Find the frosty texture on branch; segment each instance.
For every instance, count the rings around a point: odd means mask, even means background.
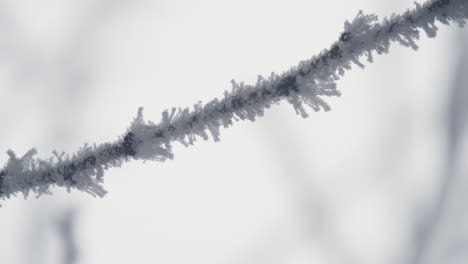
[[[0,172],[0,197],[4,199],[21,192],[26,196],[32,191],[38,194],[49,193],[49,186],[54,185],[82,190],[96,196],[103,196],[105,192],[102,185],[104,171],[111,167],[118,167],[125,161],[136,159],[164,161],[173,158],[171,146],[175,140],[187,146],[193,145],[198,137],[208,140],[210,134],[215,141],[219,141],[220,127],[230,127],[234,121],[247,119],[253,121],[264,114],[264,110],[284,99],[292,105],[297,113],[303,117],[308,117],[305,105],[316,111],[322,110],[329,111],[331,107],[325,102],[324,97],[341,95],[335,84],[346,70],[350,70],[352,64],[364,67],[360,59],[364,55],[369,63],[373,61],[373,54],[387,53],[391,42],[397,42],[416,51],[421,29],[430,37],[435,37],[437,29],[436,21],[444,24],[455,23],[462,28],[468,16],[468,0],[431,0],[423,4],[416,4],[415,8],[398,15],[394,14],[379,23],[375,15],[365,15],[360,11],[352,21],[345,21],[344,29],[339,38],[330,48],[279,75],[273,73],[267,79],[259,76],[255,85],[249,85],[232,81],[232,90],[224,93],[223,99],[214,99],[205,104],[199,102],[191,108],[173,108],[162,113],[162,119],[158,124],[144,121],[141,107],[137,116],[123,137],[115,142],[92,146],[87,145],[71,156],[54,153],[55,157],[46,160],[34,159],[35,149],[32,150],[19,159],[12,151],[7,152],[10,158],[5,166]]]

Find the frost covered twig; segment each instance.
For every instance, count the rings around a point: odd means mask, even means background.
[[[327,96],[339,96],[340,92],[336,89],[336,82],[352,64],[364,67],[360,60],[360,56],[366,56],[368,62],[372,62],[374,53],[380,54],[387,53],[391,42],[396,42],[416,50],[418,47],[415,42],[419,39],[421,29],[430,37],[435,37],[437,29],[436,21],[444,24],[455,23],[462,27],[468,17],[468,0],[430,0],[423,4],[416,4],[415,8],[398,15],[393,15],[379,23],[375,15],[366,15],[361,12],[350,22],[345,21],[344,30],[337,41],[318,55],[279,75],[273,73],[267,78],[259,77],[255,85],[248,85],[232,81],[232,90],[225,93],[223,99],[214,99],[205,104],[197,103],[191,108],[175,108],[163,112],[161,121],[157,124],[143,121],[142,108],[138,110],[138,115],[122,138],[115,142],[92,146],[86,145],[75,154],[68,156],[56,154],[48,160],[42,160],[32,157],[37,152],[33,149],[19,159],[12,151],[8,151],[9,159],[5,166],[0,172],[0,197],[4,199],[21,192],[26,196],[32,191],[38,194],[48,193],[51,185],[63,186],[69,190],[73,188],[85,191],[93,195],[101,196],[105,194],[102,184],[104,171],[109,168],[119,166],[125,161],[132,159],[155,160],[162,161],[173,158],[171,146],[174,141],[178,141],[187,146],[193,144],[198,136],[206,140],[209,132],[214,140],[218,142],[220,126],[229,127],[235,121],[247,119],[253,121],[259,116],[263,116],[264,110],[284,99],[291,103],[297,113],[304,117],[308,115],[304,106],[309,106],[315,111],[323,110],[328,111],[331,107],[322,99]]]

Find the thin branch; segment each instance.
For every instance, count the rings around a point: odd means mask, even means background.
[[[308,116],[304,106],[309,106],[315,111],[329,111],[330,107],[323,98],[329,96],[341,96],[335,85],[346,70],[351,69],[352,63],[364,68],[360,60],[360,56],[367,56],[367,61],[372,62],[374,53],[380,54],[387,53],[391,42],[397,42],[416,51],[418,47],[415,42],[419,39],[421,29],[430,37],[435,37],[437,29],[436,21],[444,24],[455,23],[462,27],[468,17],[468,0],[430,0],[423,4],[419,4],[400,15],[393,14],[390,18],[386,18],[381,22],[377,22],[377,16],[363,14],[361,10],[351,22],[346,21],[338,41],[334,42],[329,49],[279,75],[272,73],[269,78],[259,77],[255,85],[248,85],[232,81],[232,90],[225,93],[222,99],[214,99],[203,105],[200,101],[191,108],[173,108],[162,113],[162,119],[158,124],[143,121],[142,108],[139,109],[137,117],[123,136],[115,142],[91,146],[87,144],[75,154],[71,156],[54,153],[55,157],[45,160],[33,158],[37,151],[33,149],[21,158],[17,158],[13,151],[7,151],[10,158],[0,174],[0,197],[4,199],[21,192],[26,196],[32,191],[38,194],[49,193],[49,186],[56,185],[70,189],[75,188],[97,196],[102,196],[106,193],[102,186],[104,170],[119,166],[124,162],[133,159],[153,160],[162,161],[173,158],[172,145],[175,140],[187,146],[193,145],[198,137],[208,140],[208,132],[215,141],[219,141],[219,131],[221,126],[228,127],[235,121],[246,119],[252,121],[263,114],[265,109],[282,100],[287,100],[302,117]]]
[[[414,247],[408,259],[408,263],[417,264],[430,262],[429,255],[430,250],[436,242],[437,236],[443,227],[444,218],[450,217],[448,214],[448,208],[450,205],[450,200],[455,193],[457,184],[460,180],[461,175],[457,175],[457,164],[462,161],[460,147],[462,145],[463,137],[465,131],[468,123],[466,98],[468,98],[466,71],[468,68],[468,51],[467,47],[468,41],[464,36],[458,38],[461,51],[457,62],[458,66],[454,74],[454,80],[451,89],[451,93],[448,104],[447,117],[445,126],[446,131],[447,147],[444,167],[438,187],[435,193],[435,198],[433,202],[430,206],[428,214],[423,217],[418,224],[419,228],[413,243]]]
[[[57,224],[61,245],[63,248],[63,255],[62,264],[74,264],[78,262],[79,256],[79,248],[76,239],[75,234],[77,215],[77,209],[71,208],[64,212],[61,216]]]

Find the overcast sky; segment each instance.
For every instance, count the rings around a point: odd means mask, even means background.
[[[201,141],[188,149],[176,144],[174,160],[165,163],[133,162],[107,172],[104,185],[109,194],[101,199],[74,191],[70,194],[55,188],[52,196],[22,198],[18,197],[3,201],[0,210],[0,263],[18,264],[41,263],[61,263],[65,249],[58,228],[60,220],[70,210],[75,210],[75,237],[79,250],[79,263],[205,263],[404,263],[409,258],[417,229],[431,210],[445,166],[447,108],[460,53],[460,29],[442,26],[436,39],[422,38],[418,52],[394,45],[388,55],[379,56],[364,70],[354,67],[338,84],[343,96],[329,101],[333,111],[312,113],[308,119],[300,118],[288,104],[276,105],[255,122],[238,122],[233,127],[221,131],[221,142]],[[43,158],[50,157],[53,150],[71,153],[86,143],[114,141],[124,133],[140,106],[144,107],[144,118],[158,122],[162,111],[173,106],[188,106],[220,96],[230,87],[230,79],[253,83],[259,74],[267,76],[272,72],[280,73],[327,48],[339,37],[346,19],[352,19],[359,10],[384,16],[404,11],[414,1],[356,0],[341,1],[269,0],[186,0],[182,1],[120,0],[83,1],[71,0],[0,1],[0,90],[1,153],[11,148],[21,155],[34,146]],[[8,155],[0,154],[0,165],[5,163]],[[457,155],[464,157],[463,146]]]

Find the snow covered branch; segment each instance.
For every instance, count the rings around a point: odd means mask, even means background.
[[[273,73],[267,79],[259,76],[255,85],[249,85],[232,81],[232,90],[224,93],[223,99],[214,99],[205,104],[197,103],[191,108],[173,108],[162,113],[162,119],[159,123],[145,122],[140,108],[137,116],[125,134],[115,142],[91,146],[87,144],[71,156],[54,152],[54,156],[48,160],[35,159],[36,150],[32,149],[19,159],[12,150],[8,151],[9,160],[0,172],[0,197],[5,199],[20,192],[26,197],[31,191],[39,194],[48,193],[51,185],[63,186],[69,190],[75,188],[97,196],[102,196],[106,193],[102,186],[104,171],[112,167],[118,167],[124,162],[133,159],[153,160],[162,161],[173,158],[171,147],[176,140],[186,146],[193,145],[198,137],[208,140],[210,134],[215,141],[219,141],[220,127],[229,127],[236,121],[246,119],[252,121],[263,115],[264,110],[284,99],[292,105],[297,113],[303,117],[308,117],[305,105],[316,111],[322,110],[329,111],[330,107],[323,98],[329,96],[340,96],[336,83],[346,70],[350,70],[352,64],[364,67],[360,59],[364,55],[369,63],[373,61],[373,54],[387,53],[391,42],[397,42],[416,51],[421,29],[430,37],[435,37],[437,29],[436,22],[448,25],[453,22],[462,28],[468,16],[468,0],[430,0],[423,4],[419,4],[400,15],[392,15],[378,23],[376,15],[366,15],[361,12],[351,21],[345,21],[344,30],[330,48],[279,75]]]

